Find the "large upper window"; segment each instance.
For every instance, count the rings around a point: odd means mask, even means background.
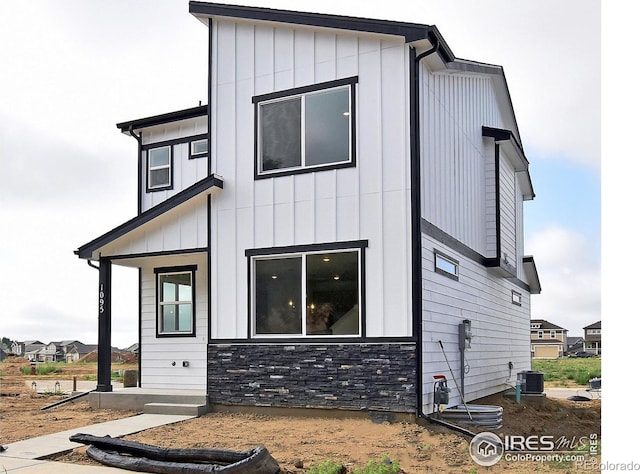
[[[148,182],[147,186],[149,190],[165,189],[171,187],[171,182],[172,146],[160,146],[162,147],[152,148],[148,150]]]
[[[252,258],[252,323],[254,336],[359,336],[361,332],[361,249],[320,252],[309,252],[291,253],[272,256],[257,256]]]
[[[178,269],[156,269],[157,279],[157,294],[158,335],[194,335],[194,294],[195,268],[180,268]]]
[[[351,78],[255,97],[257,126],[256,131],[256,176],[260,177],[355,165],[354,141],[355,85],[357,78]]]

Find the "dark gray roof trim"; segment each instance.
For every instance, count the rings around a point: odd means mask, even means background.
[[[177,121],[184,120],[207,115],[208,111],[208,106],[206,105],[196,107],[144,118],[123,122],[115,125],[123,132],[164,124]]]
[[[86,259],[90,259],[94,251],[108,244],[161,215],[173,209],[183,203],[214,186],[223,189],[223,181],[218,177],[214,175],[210,175],[159,204],[142,213],[90,242],[81,246],[74,252],[79,258]]]
[[[527,277],[529,286],[532,294],[541,294],[541,286],[539,276],[535,262],[533,256],[523,256],[523,265],[525,273]]]
[[[520,169],[517,171],[525,171],[529,163],[525,155],[524,151],[522,147],[515,137],[513,133],[509,130],[483,126],[482,131],[483,136],[492,138],[496,141],[507,141],[511,142],[511,143],[518,153],[522,162],[524,169]]]
[[[428,25],[403,22],[336,15],[265,8],[212,3],[196,1],[189,1],[189,12],[194,15],[217,16],[277,22],[330,28],[392,35],[405,37],[405,42],[411,42],[426,39],[431,40],[436,37],[444,44],[442,39],[435,27]]]

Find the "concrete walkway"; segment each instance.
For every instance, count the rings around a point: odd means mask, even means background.
[[[596,399],[601,399],[601,392],[598,390],[588,390],[589,387],[556,388],[545,388],[544,392],[545,392],[548,397],[553,398],[567,399],[569,397],[579,395],[587,398]]]
[[[41,460],[41,458],[71,450],[84,445],[69,441],[70,436],[77,433],[82,433],[103,436],[119,437],[135,433],[159,426],[170,424],[194,418],[195,416],[150,414],[142,414],[135,416],[78,428],[48,435],[28,439],[6,445],[6,450],[0,453],[0,472],[10,472],[17,471],[21,474],[68,473],[98,473],[131,472],[125,470],[103,466],[78,465]]]

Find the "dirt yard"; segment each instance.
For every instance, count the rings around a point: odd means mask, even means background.
[[[411,423],[374,423],[368,419],[307,418],[236,414],[211,413],[199,418],[148,430],[125,438],[164,447],[214,447],[226,449],[246,450],[260,444],[265,445],[285,473],[304,473],[310,466],[328,459],[344,464],[348,470],[363,466],[370,460],[378,460],[384,454],[399,462],[403,473],[475,473],[480,472],[505,473],[558,472],[566,473],[583,472],[570,462],[501,461],[490,468],[479,467],[471,458],[468,451],[469,439],[445,428],[430,424],[423,426]],[[21,375],[19,368],[25,361],[14,360],[1,363],[0,393],[0,443],[4,445],[26,438],[75,428],[132,415],[128,412],[90,409],[86,401],[73,402],[44,411],[39,409],[65,397],[51,394],[34,394],[24,382],[32,378]],[[520,404],[499,394],[477,402],[504,406],[504,426],[495,432],[500,435],[550,435],[576,441],[595,433],[600,443],[600,401],[576,402],[549,398],[543,406],[538,407],[524,403]],[[85,447],[57,456],[57,461],[79,464],[95,463],[85,455]],[[72,376],[70,371],[63,376]]]

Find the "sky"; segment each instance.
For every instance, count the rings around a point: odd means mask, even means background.
[[[15,340],[39,339],[44,342],[74,338],[88,344],[97,342],[97,271],[72,254],[80,246],[136,215],[136,141],[118,132],[116,123],[196,106],[207,101],[207,28],[188,13],[188,0],[33,0],[0,2],[0,257],[0,335]],[[525,253],[535,256],[543,293],[532,296],[532,318],[545,319],[569,330],[569,336],[581,336],[583,327],[601,319],[602,296],[601,199],[601,3],[593,0],[547,0],[365,1],[322,1],[256,0],[237,4],[396,20],[436,25],[457,58],[503,65],[537,198],[525,203]],[[137,272],[114,266],[113,345],[124,348],[137,341]]]

